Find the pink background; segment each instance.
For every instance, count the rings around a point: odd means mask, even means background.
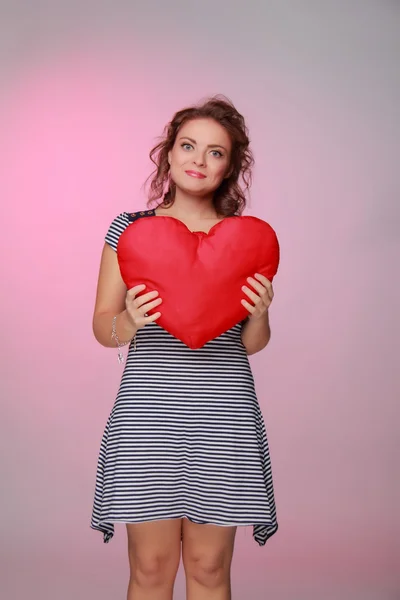
[[[249,213],[269,221],[278,232],[283,256],[271,314],[273,333],[270,347],[251,359],[270,443],[280,530],[262,549],[253,542],[250,528],[239,529],[233,568],[234,598],[293,600],[313,599],[386,600],[400,597],[400,497],[398,465],[399,379],[399,149],[398,112],[400,93],[398,65],[400,10],[396,3],[367,0],[242,3],[229,1],[130,3],[58,2],[47,7],[35,0],[28,5],[11,1],[0,19],[1,61],[0,138],[2,326],[1,397],[2,486],[1,553],[2,599],[52,600],[125,598],[128,576],[126,532],[120,524],[112,542],[104,546],[101,535],[89,528],[97,457],[103,429],[114,400],[121,371],[114,351],[102,348],[92,336],[91,321],[101,248],[108,225],[119,212],[144,208],[145,196],[141,186],[150,171],[148,152],[175,111],[214,92],[228,95],[247,119],[257,163]],[[179,571],[175,598],[184,599],[183,570]]]

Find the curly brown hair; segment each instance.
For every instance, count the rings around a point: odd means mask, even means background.
[[[149,207],[154,202],[161,200],[158,206],[169,207],[173,204],[176,188],[175,184],[170,178],[168,158],[168,154],[175,142],[178,131],[187,122],[195,119],[210,118],[221,124],[227,131],[232,141],[232,147],[229,178],[224,179],[214,194],[213,203],[219,215],[228,216],[241,215],[246,205],[246,195],[251,185],[254,160],[252,152],[249,147],[248,131],[244,118],[236,109],[230,100],[223,96],[214,96],[197,105],[180,110],[174,116],[170,123],[166,125],[162,139],[150,152],[150,159],[157,167],[149,176],[146,183],[151,179],[148,203]]]

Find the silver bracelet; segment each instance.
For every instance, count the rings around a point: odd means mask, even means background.
[[[134,343],[134,350],[136,350],[136,335],[132,338],[129,340],[124,342],[120,342],[119,338],[116,331],[116,322],[117,316],[113,316],[112,327],[112,331],[111,338],[115,340],[117,344],[118,352],[118,361],[120,364],[124,362],[124,357],[121,351],[121,347],[131,343],[133,339]]]

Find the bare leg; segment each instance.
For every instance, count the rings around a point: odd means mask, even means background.
[[[187,600],[231,600],[230,569],[233,555],[236,527],[224,527],[212,525],[203,525],[195,524],[183,518],[183,560],[186,576],[186,584]]]
[[[127,600],[172,600],[174,584],[181,556],[181,538],[182,520],[178,519],[147,522],[138,524],[127,524],[129,562],[130,566],[130,579],[127,596]]]

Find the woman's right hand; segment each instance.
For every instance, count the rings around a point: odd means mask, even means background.
[[[161,303],[162,299],[158,297],[158,291],[149,292],[138,297],[135,297],[147,287],[143,283],[128,290],[125,299],[126,311],[128,318],[132,323],[136,329],[142,328],[147,324],[155,321],[162,315],[159,311],[150,316],[146,314]]]

